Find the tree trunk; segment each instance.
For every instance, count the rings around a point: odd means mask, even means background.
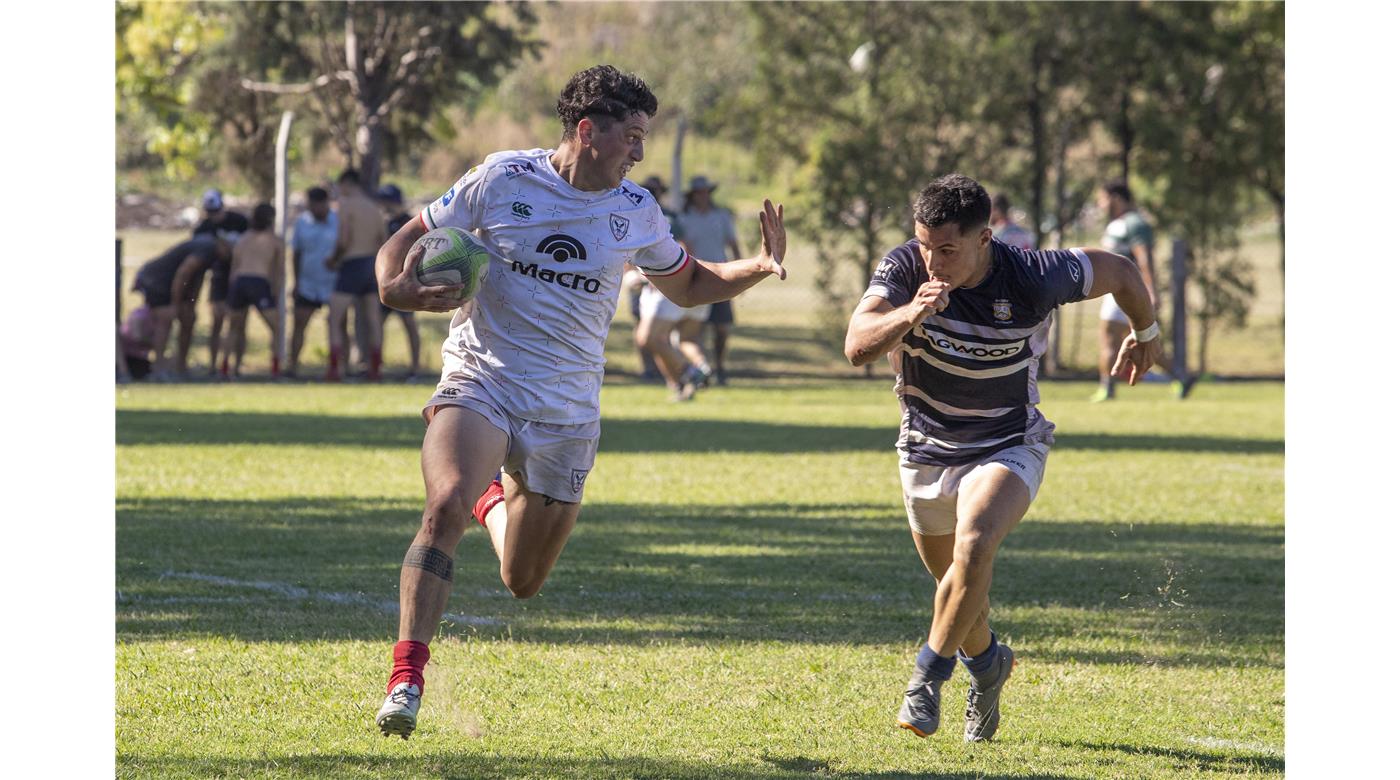
[[[367,193],[373,194],[378,189],[381,172],[381,159],[384,142],[384,130],[381,122],[367,106],[361,106],[360,124],[356,132],[356,150],[360,160],[359,169],[361,183]]]
[[[1042,232],[1046,171],[1044,99],[1040,89],[1040,83],[1045,65],[1041,44],[1037,43],[1032,47],[1031,60],[1031,84],[1026,106],[1030,124],[1032,153],[1033,153],[1032,169],[1030,214],[1036,245],[1040,246],[1045,238]]]

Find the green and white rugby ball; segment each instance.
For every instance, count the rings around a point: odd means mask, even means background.
[[[484,282],[489,265],[490,255],[478,239],[466,230],[451,226],[434,229],[418,239],[413,247],[424,246],[425,252],[417,268],[417,280],[425,286],[464,285],[459,297],[464,302],[473,299]]]

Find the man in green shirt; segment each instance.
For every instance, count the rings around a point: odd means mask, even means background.
[[[1100,244],[1104,249],[1131,259],[1136,264],[1148,291],[1154,310],[1158,299],[1154,281],[1153,248],[1154,238],[1152,229],[1137,209],[1126,180],[1114,179],[1105,183],[1099,191],[1098,202],[1110,219]],[[1117,357],[1120,346],[1131,329],[1127,316],[1118,305],[1113,295],[1105,295],[1100,310],[1099,388],[1091,400],[1097,402],[1112,400],[1115,394],[1115,381],[1110,370]]]

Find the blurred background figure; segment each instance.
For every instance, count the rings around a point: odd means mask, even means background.
[[[989,225],[993,231],[994,237],[1006,244],[1028,251],[1034,251],[1036,247],[1034,235],[1030,231],[1013,221],[1011,217],[1011,204],[1008,197],[1004,194],[998,193],[992,200],[992,208]]]
[[[140,305],[131,310],[121,325],[119,333],[119,365],[125,365],[127,380],[142,380],[152,372],[152,351],[154,339],[154,318],[151,308],[146,305]]]
[[[243,233],[248,230],[249,222],[245,215],[227,208],[221,190],[210,187],[202,196],[203,217],[193,230],[193,236],[209,236],[225,242],[229,250]],[[208,375],[215,376],[218,366],[218,357],[227,310],[226,301],[228,295],[231,251],[225,251],[210,268],[211,278],[209,301],[211,316],[211,330],[209,338],[209,360]],[[192,334],[195,315],[193,300],[176,312],[182,323],[188,319],[190,327],[181,329],[180,339],[188,339]],[[181,351],[187,354],[189,347],[188,342],[182,342]]]
[[[1104,248],[1134,261],[1147,287],[1153,306],[1157,307],[1157,293],[1155,285],[1152,248],[1154,240],[1152,229],[1137,209],[1127,182],[1122,179],[1113,179],[1104,183],[1098,194],[1098,204],[1109,218],[1101,243]],[[1100,308],[1099,347],[1099,386],[1091,401],[1098,402],[1113,400],[1115,396],[1115,381],[1110,372],[1120,347],[1130,330],[1129,320],[1112,295],[1106,295]]]
[[[338,234],[338,215],[332,210],[328,191],[320,187],[312,187],[306,191],[307,207],[299,216],[294,226],[292,238],[293,264],[295,279],[292,295],[293,309],[293,328],[289,353],[287,376],[293,377],[297,375],[306,329],[313,315],[323,306],[328,304],[335,285],[336,273],[326,265],[334,253]]]
[[[218,260],[226,257],[229,245],[206,234],[177,244],[141,266],[137,272],[132,289],[142,294],[152,316],[153,380],[168,381],[186,376],[188,351],[191,340],[188,332],[193,326],[193,304],[198,295],[204,273]],[[173,361],[166,356],[168,337],[179,312],[187,312],[190,317],[178,316],[181,331]]]
[[[417,380],[420,363],[420,347],[421,343],[419,326],[413,311],[396,311],[379,301],[377,312],[379,317],[381,333],[385,321],[391,313],[396,313],[403,324],[408,338],[410,353],[410,366],[405,380],[411,382]],[[400,188],[393,184],[385,184],[378,190],[378,199],[387,216],[386,237],[394,234],[413,217],[404,211],[404,202]],[[361,345],[363,349],[368,345]]]
[[[375,382],[380,379],[382,333],[378,313],[378,285],[374,270],[375,256],[385,239],[385,223],[378,205],[362,188],[358,172],[347,168],[337,180],[339,229],[336,249],[327,266],[337,270],[337,278],[330,305],[330,357],[326,381],[340,381],[343,367],[348,367],[348,313],[353,306],[357,309],[355,328],[365,328],[369,355],[368,379]]]
[[[660,177],[651,175],[641,185],[649,191],[660,206],[663,214],[670,224],[673,237],[684,247],[685,243],[682,229],[678,223],[677,215],[665,206],[664,196],[669,190]],[[657,381],[663,379],[650,352],[641,340],[634,339],[642,368],[642,378],[649,381]],[[637,328],[641,327],[641,298],[643,290],[650,285],[641,274],[633,278],[641,282],[628,287],[629,308]]]
[[[275,208],[267,202],[255,207],[250,230],[244,233],[233,248],[231,267],[231,287],[228,303],[231,315],[229,331],[224,346],[220,374],[227,379],[230,375],[230,353],[232,353],[232,377],[240,376],[246,341],[247,308],[255,306],[268,328],[270,337],[271,375],[276,378],[279,374],[278,351],[280,336],[276,320],[276,300],[283,287],[285,249],[281,240],[274,233]]]
[[[692,178],[685,196],[685,204],[679,219],[691,253],[697,257],[712,262],[725,262],[743,257],[742,251],[738,243],[731,212],[713,202],[712,195],[717,186],[701,174]],[[705,362],[697,333],[693,351],[687,352],[703,371],[706,383],[711,373],[717,385],[727,385],[725,362],[728,340],[734,320],[733,301],[723,301],[711,305],[706,321],[713,329],[713,372]],[[682,331],[682,349],[684,349],[686,334]]]

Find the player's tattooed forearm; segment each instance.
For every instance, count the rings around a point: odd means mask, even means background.
[[[439,550],[426,545],[412,545],[409,549],[403,563],[405,567],[419,568],[450,583],[453,578],[453,559]]]
[[[571,502],[553,498],[545,494],[544,499],[544,505],[549,506],[557,503],[560,504],[574,504],[579,502]]]

